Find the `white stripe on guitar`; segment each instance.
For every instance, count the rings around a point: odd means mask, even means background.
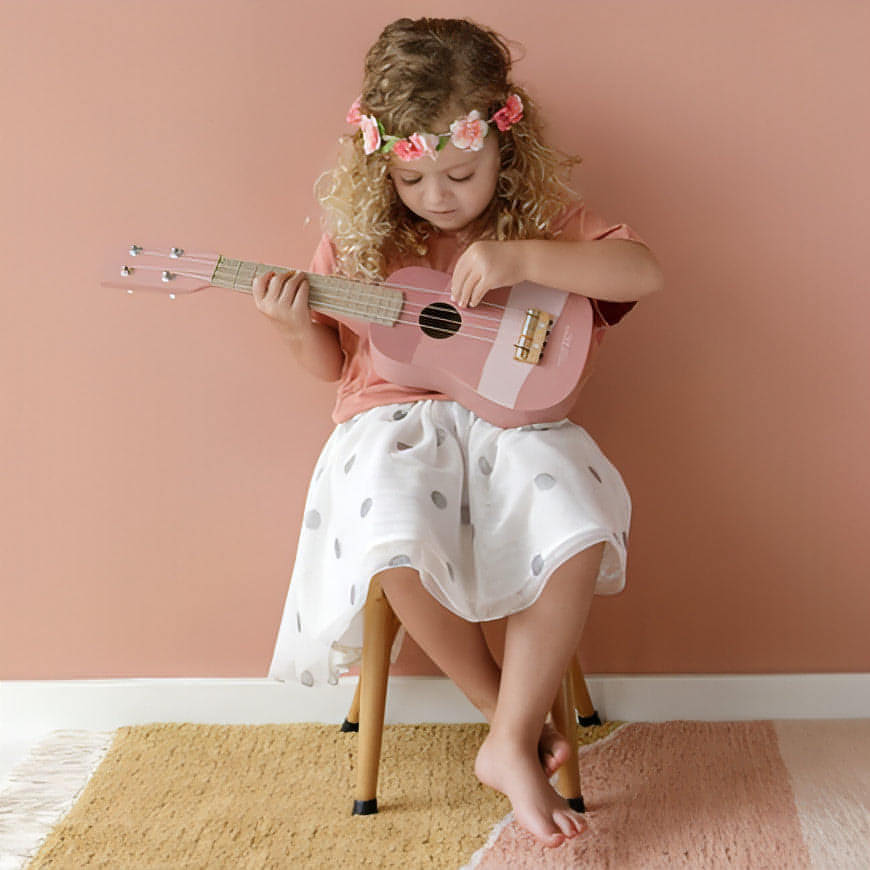
[[[528,377],[534,370],[535,366],[514,359],[514,345],[522,331],[527,309],[531,307],[542,309],[556,317],[562,312],[567,296],[566,292],[528,282],[521,282],[513,287],[509,295],[496,338],[482,371],[476,390],[483,397],[507,407],[514,407],[518,395]]]

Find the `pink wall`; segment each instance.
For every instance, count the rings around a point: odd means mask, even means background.
[[[329,427],[330,392],[299,371],[249,298],[221,290],[176,302],[106,290],[97,283],[104,251],[132,240],[158,241],[303,266],[318,234],[311,182],[329,163],[348,103],[357,95],[362,53],[384,23],[401,14],[468,14],[524,42],[528,56],[515,70],[549,112],[553,140],[585,156],[576,181],[598,211],[633,224],[650,242],[666,270],[667,291],[643,304],[610,338],[576,414],[621,470],[635,498],[629,585],[624,595],[595,603],[585,647],[589,672],[789,672],[870,670],[870,534],[867,247],[868,129],[866,106],[868,6],[852,2],[542,2],[341,3],[7,0],[0,5],[0,197],[2,444],[0,677],[12,679],[148,676],[263,676],[270,660],[311,466]]]

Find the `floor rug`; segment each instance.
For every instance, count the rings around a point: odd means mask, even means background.
[[[471,768],[485,725],[388,726],[385,731],[377,816],[351,817],[355,736],[323,725],[232,726],[164,724],[124,728],[107,735],[63,734],[46,741],[0,793],[0,868],[272,868],[598,868],[828,868],[863,870],[870,868],[870,720],[768,722],[674,722],[582,729],[581,769],[588,812],[586,832],[556,849],[543,849],[514,824],[506,799],[476,782]]]

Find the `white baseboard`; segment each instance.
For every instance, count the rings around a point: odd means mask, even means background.
[[[337,687],[310,688],[263,679],[136,679],[52,681],[7,681],[0,683],[0,729],[6,737],[64,729],[104,730],[116,727],[162,721],[240,724],[303,722],[341,723],[348,709],[357,679],[349,676]],[[792,718],[870,718],[870,674],[810,674],[802,675],[692,675],[588,676],[591,697],[603,718],[632,721],[785,719]],[[446,677],[390,677],[386,722],[481,722],[482,717]]]

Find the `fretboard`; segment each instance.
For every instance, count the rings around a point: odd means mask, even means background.
[[[391,326],[398,321],[404,299],[402,292],[393,288],[369,284],[340,277],[306,273],[310,288],[309,307],[327,313],[339,314],[364,321]],[[220,256],[211,278],[211,283],[216,286],[250,293],[256,277],[270,271],[281,272],[289,271],[284,267],[274,266]]]

